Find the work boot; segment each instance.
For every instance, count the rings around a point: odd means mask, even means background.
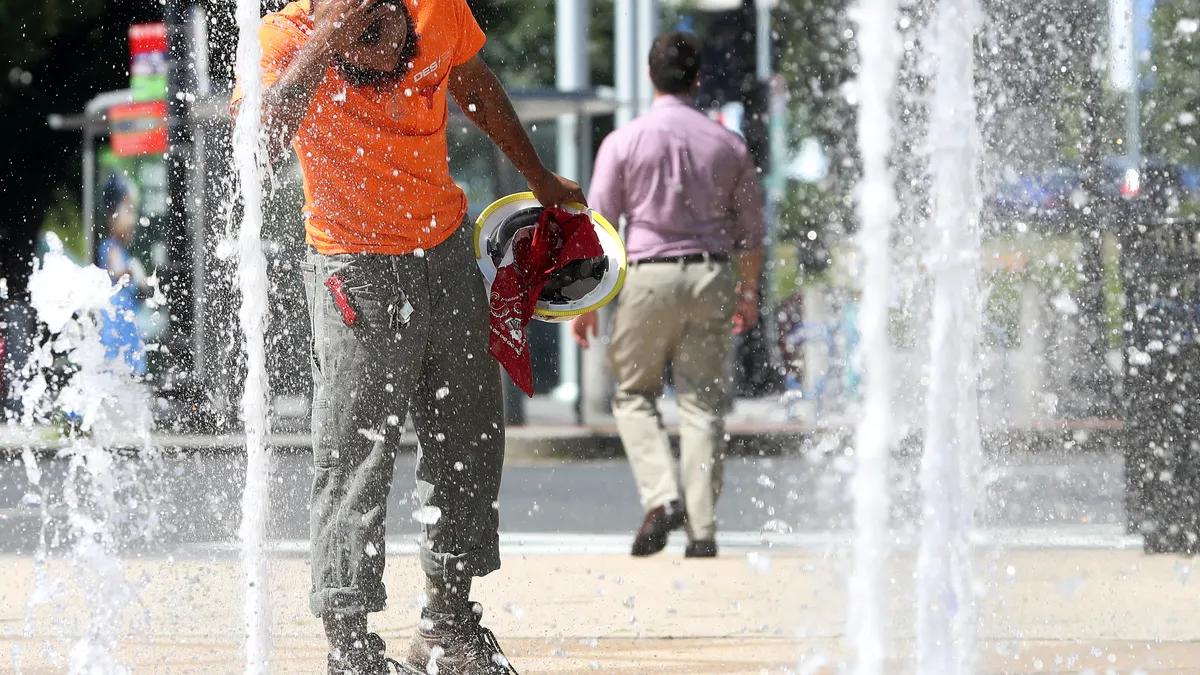
[[[417,634],[410,649],[406,665],[419,673],[438,673],[442,675],[519,675],[502,651],[493,633],[480,625],[483,607],[477,603],[471,603],[469,612],[464,615],[442,615],[423,610]]]
[[[641,527],[635,537],[632,548],[631,555],[639,557],[651,555],[659,552],[665,548],[670,531],[680,528],[686,523],[686,514],[682,505],[677,499],[663,506],[657,507],[647,514]]]
[[[375,633],[368,633],[351,644],[337,647],[328,655],[328,675],[405,675],[416,674],[396,661],[385,656],[386,645],[381,637]]]

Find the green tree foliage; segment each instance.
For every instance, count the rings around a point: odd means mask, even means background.
[[[830,161],[828,178],[816,183],[790,182],[780,214],[780,238],[810,241],[808,232],[824,239],[830,230],[849,229],[853,187],[858,176],[854,107],[846,94],[846,86],[854,76],[857,46],[853,39],[853,27],[847,14],[850,0],[782,0],[775,14],[775,29],[781,49],[778,71],[785,79],[790,96],[791,135],[798,141],[808,137],[817,139]]]
[[[0,103],[11,97],[18,86],[33,84],[29,77],[22,83],[22,74],[39,65],[46,59],[53,40],[64,34],[77,29],[82,24],[96,18],[102,13],[105,3],[101,0],[42,0],[38,2],[22,2],[18,0],[6,0],[0,3],[0,60],[9,67],[9,87],[0,89]]]
[[[1166,160],[1200,166],[1200,148],[1196,142],[1200,132],[1200,34],[1200,0],[1162,0],[1156,7],[1152,23],[1154,46],[1152,71],[1145,74],[1153,79],[1155,86],[1147,93],[1143,129],[1147,153]]]
[[[131,23],[162,20],[162,4],[145,0],[0,0],[0,50],[4,67],[0,75],[0,118],[5,119],[6,138],[0,147],[0,275],[10,278],[10,287],[19,295],[33,248],[32,241],[50,209],[54,208],[56,225],[61,225],[63,210],[53,205],[65,199],[79,199],[79,135],[50,130],[45,119],[52,113],[77,114],[95,94],[128,86],[127,32]],[[554,86],[554,3],[529,0],[467,0],[490,37],[484,56],[510,86]],[[230,79],[237,34],[232,15],[235,0],[198,0],[209,16],[212,77],[218,88]],[[589,46],[594,84],[611,84],[612,0],[592,0]],[[273,11],[286,3],[282,0],[262,0],[262,11]]]
[[[78,113],[94,94],[128,86],[128,59],[126,35],[131,22],[155,20],[162,12],[158,3],[129,0],[0,0],[0,53],[5,61],[0,77],[0,117],[5,123],[5,139],[0,145],[0,277],[8,277],[10,289],[18,296],[22,293],[36,234],[49,208],[58,200],[61,188],[78,200],[79,172],[79,135],[50,130],[46,120],[50,113]]]
[[[468,0],[468,4],[489,38],[483,57],[509,87],[553,87],[555,82],[555,2],[537,2],[529,0]],[[613,0],[590,0],[589,8],[588,50],[593,84],[612,85]]]
[[[555,42],[554,3],[533,4],[519,0],[474,0],[470,4],[477,19],[489,38],[484,51],[484,58],[509,86],[542,87],[553,86],[555,78]]]

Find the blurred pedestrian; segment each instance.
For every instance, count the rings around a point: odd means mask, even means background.
[[[468,200],[448,172],[447,93],[525,177],[541,204],[555,205],[584,200],[579,186],[545,169],[498,79],[479,56],[486,39],[465,0],[302,0],[266,17],[260,33],[264,79],[264,135],[275,156],[291,145],[299,158],[306,191],[305,226],[309,251],[303,267],[313,338],[312,428],[315,475],[310,504],[312,586],[309,600],[329,639],[328,673],[343,675],[381,675],[399,667],[405,672],[481,675],[515,673],[491,632],[480,625],[481,607],[469,601],[472,579],[500,568],[498,495],[505,447],[500,370],[488,356],[490,315],[484,281],[474,256],[472,230],[464,226]],[[386,657],[384,640],[368,630],[368,614],[384,610],[385,521],[395,462],[410,402],[421,450],[416,471],[419,505],[414,516],[425,528],[419,557],[425,577],[425,603],[404,666]]]
[[[662,551],[672,530],[687,526],[687,557],[716,556],[714,509],[722,484],[725,443],[724,417],[729,385],[726,375],[733,334],[746,331],[757,322],[758,285],[764,230],[756,168],[742,139],[694,108],[700,82],[702,47],[695,35],[672,31],[656,38],[649,55],[649,71],[656,95],[650,111],[606,137],[596,158],[589,198],[591,207],[613,220],[624,215],[630,268],[614,317],[608,354],[616,379],[613,413],[638,486],[645,518],[633,541],[632,554],[639,557]],[[678,473],[656,401],[664,391],[664,370],[670,364],[680,412],[681,460]],[[575,340],[586,349],[598,329],[597,315],[591,312],[572,321]]]
[[[111,280],[118,288],[112,296],[101,327],[101,341],[106,349],[106,358],[112,361],[123,360],[134,375],[146,375],[146,356],[138,319],[139,307],[138,296],[148,289],[144,268],[130,251],[137,230],[139,207],[136,188],[120,174],[112,174],[104,185],[102,195],[105,235],[97,245],[96,260],[108,273]]]

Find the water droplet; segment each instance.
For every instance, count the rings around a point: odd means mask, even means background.
[[[414,521],[427,525],[433,525],[440,521],[441,515],[441,511],[439,507],[433,506],[425,506],[413,512],[412,516]]]
[[[753,570],[760,573],[765,573],[769,571],[771,566],[771,561],[769,556],[765,554],[757,552],[751,552],[747,554],[747,562],[749,567]]]

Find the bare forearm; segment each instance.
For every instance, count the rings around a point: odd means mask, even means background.
[[[316,91],[324,78],[330,63],[331,51],[321,39],[310,39],[302,48],[281,77],[264,93],[263,106],[263,124],[272,161],[290,145],[306,114]]]
[[[449,91],[466,115],[505,155],[525,178],[532,181],[545,172],[546,170],[499,80],[490,69],[483,67],[467,73],[452,72]]]

